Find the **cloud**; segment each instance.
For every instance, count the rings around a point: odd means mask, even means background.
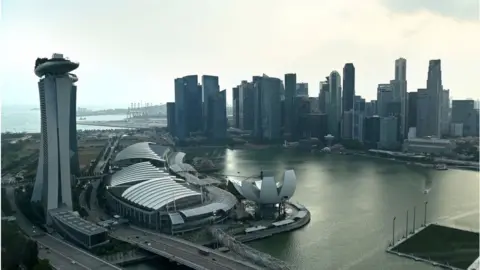
[[[422,11],[427,11],[447,17],[449,17],[460,20],[475,21],[480,21],[480,0],[380,0],[386,7],[395,12],[408,13],[412,13]]]

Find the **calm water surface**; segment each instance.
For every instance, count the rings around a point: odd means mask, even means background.
[[[300,269],[434,269],[428,265],[388,254],[384,251],[392,237],[392,218],[396,216],[396,233],[399,237],[404,234],[406,225],[406,211],[409,210],[409,228],[413,227],[413,209],[416,205],[416,223],[418,227],[424,218],[424,201],[428,199],[427,214],[427,222],[438,222],[444,224],[464,227],[479,231],[479,173],[475,172],[455,170],[437,171],[384,160],[303,152],[293,150],[226,150],[225,174],[248,176],[258,174],[260,170],[277,172],[278,174],[286,169],[294,169],[298,180],[296,192],[292,200],[300,202],[311,211],[311,222],[303,229],[251,243],[253,247],[286,261]],[[428,194],[424,194],[425,188],[430,190]]]

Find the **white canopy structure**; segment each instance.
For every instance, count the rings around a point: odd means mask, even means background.
[[[152,142],[141,142],[139,143],[133,144],[127,147],[121,151],[117,154],[114,161],[117,162],[124,160],[135,159],[145,159],[154,160],[158,161],[165,162],[166,155],[171,149],[167,146],[158,145]]]
[[[276,182],[273,176],[264,176],[262,180],[258,180],[254,181],[246,180],[239,182],[231,182],[240,195],[247,199],[255,202],[261,204],[274,204],[282,202],[283,199],[290,199],[293,195],[295,191],[296,187],[296,176],[294,170],[287,170],[284,174],[284,178],[282,184]]]

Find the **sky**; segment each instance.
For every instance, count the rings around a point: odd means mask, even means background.
[[[128,107],[132,102],[146,102],[158,104],[174,100],[174,78],[195,74],[218,75],[221,89],[227,89],[227,102],[231,104],[232,88],[244,80],[251,80],[252,76],[264,74],[283,79],[285,73],[297,73],[297,82],[308,82],[310,96],[318,96],[320,82],[333,70],[341,71],[346,62],[354,63],[356,70],[356,93],[370,100],[376,98],[376,88],[379,83],[387,83],[394,77],[394,60],[401,57],[407,58],[408,92],[425,87],[429,59],[442,59],[443,84],[455,99],[480,98],[480,85],[477,81],[480,73],[480,0],[320,0],[169,0],[0,0],[0,84],[2,105],[38,104],[37,78],[32,71],[36,57],[50,57],[53,52],[61,53],[80,64],[76,72],[78,79],[78,106]]]

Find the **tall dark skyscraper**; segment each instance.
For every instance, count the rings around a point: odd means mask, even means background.
[[[422,107],[421,109],[424,113],[417,115],[417,119],[423,119],[422,122],[417,121],[417,137],[422,137],[431,136],[439,138],[441,135],[441,104],[443,91],[441,67],[441,60],[430,60],[429,63],[426,93],[422,94]],[[419,101],[420,99],[420,90],[419,92]],[[421,107],[419,103],[419,109]]]
[[[243,130],[253,130],[254,124],[254,108],[254,92],[254,84],[246,81],[242,81],[239,87],[239,128]]]
[[[80,171],[78,154],[77,137],[76,115],[76,111],[77,107],[76,104],[77,90],[77,86],[73,84],[70,102],[70,143],[71,159],[71,163],[70,167],[72,175],[79,176]]]
[[[258,140],[268,140],[266,141],[279,140],[281,137],[281,91],[282,85],[281,79],[269,77],[265,75],[261,77],[257,76],[254,77],[254,113],[255,123],[253,133]]]
[[[201,131],[203,128],[202,94],[202,89],[200,85],[198,85],[198,75],[191,75],[175,79],[175,124],[176,132],[175,134],[181,141],[188,137],[191,132]]]
[[[296,94],[296,89],[297,85],[296,80],[296,74],[285,74],[285,97],[284,104],[285,108],[284,110],[285,120],[285,124],[284,126],[285,134],[292,134],[294,114],[294,98]]]
[[[417,97],[418,93],[416,92],[409,92],[408,95],[407,99],[408,109],[407,116],[408,114],[408,120],[407,122],[408,128],[416,127],[417,125]]]
[[[208,97],[209,101],[208,104],[209,108],[208,109],[211,119],[211,124],[207,133],[208,137],[211,139],[225,139],[227,134],[226,132],[227,128],[227,122],[226,99],[226,90],[224,90],[219,92],[215,93]]]
[[[343,69],[343,97],[342,112],[352,110],[354,106],[355,88],[355,68],[353,64],[351,63],[346,63]]]
[[[209,111],[210,106],[209,105],[210,97],[216,95],[219,91],[219,81],[217,76],[203,75],[202,78],[202,90],[203,112],[203,130],[208,133],[212,131],[212,129],[214,118],[214,113],[211,111]]]
[[[328,78],[327,76],[327,80],[322,82],[320,82],[319,102],[319,110],[321,113],[325,113],[327,112],[326,107],[327,109],[327,103],[329,95],[328,90],[329,92],[329,87]]]
[[[232,95],[233,119],[233,127],[235,128],[239,128],[240,126],[240,109],[239,90],[239,86],[235,87],[233,87],[232,92],[233,92]]]
[[[71,210],[73,206],[72,201],[71,185],[72,181],[72,159],[76,154],[76,131],[74,132],[76,125],[75,114],[72,114],[72,106],[76,106],[76,86],[73,84],[78,80],[77,76],[69,72],[78,68],[79,64],[66,59],[60,54],[54,54],[51,59],[41,58],[37,59],[35,65],[35,74],[42,79],[38,82],[40,101],[41,129],[40,150],[36,178],[31,200],[42,202],[45,209],[45,213],[50,210],[65,206]],[[47,224],[51,223],[50,216],[46,213]]]

